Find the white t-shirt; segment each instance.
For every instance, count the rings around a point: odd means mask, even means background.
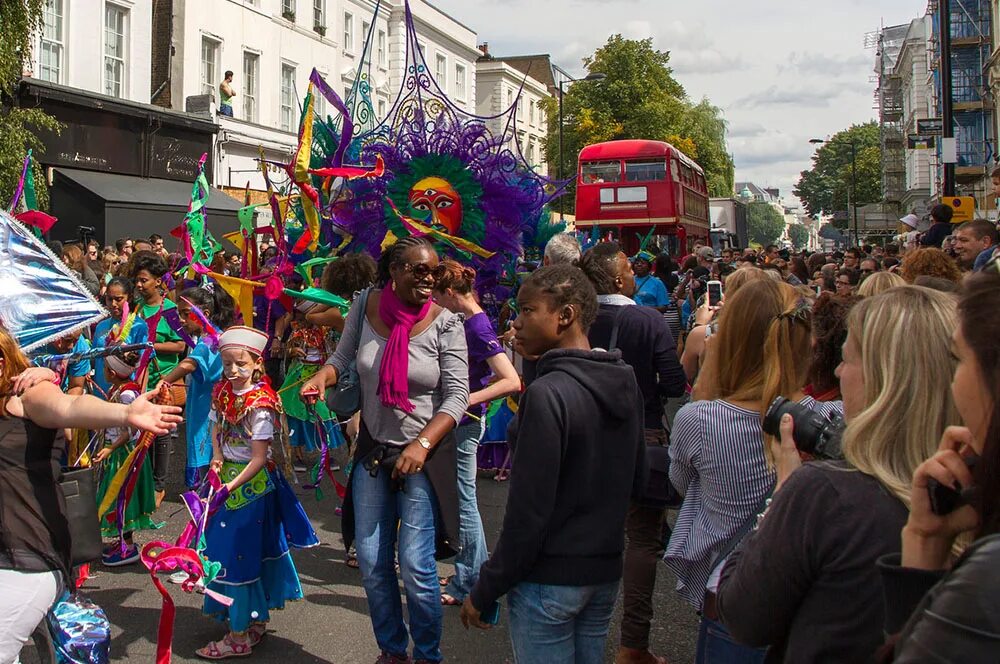
[[[115,441],[123,434],[125,427],[113,427],[105,429],[105,442],[109,445]],[[139,395],[135,390],[124,390],[117,396],[117,402],[127,406],[133,402]],[[132,429],[130,439],[134,440],[138,438],[138,431]]]

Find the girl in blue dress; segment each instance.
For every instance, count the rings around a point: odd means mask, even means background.
[[[223,378],[213,392],[211,419],[215,426],[211,467],[223,481],[224,504],[207,524],[205,558],[221,564],[224,572],[208,585],[210,589],[234,600],[228,607],[205,595],[203,613],[229,622],[229,632],[219,641],[212,642],[195,653],[205,659],[220,659],[248,655],[266,633],[271,609],[283,608],[285,601],[300,599],[303,591],[288,547],[304,548],[318,545],[318,539],[303,509],[272,457],[272,441],[281,435],[281,401],[265,377],[262,356],[269,336],[256,329],[235,325],[221,336],[219,348],[223,364]]]

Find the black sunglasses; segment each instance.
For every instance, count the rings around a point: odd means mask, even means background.
[[[406,271],[410,272],[416,280],[420,281],[425,279],[429,276],[436,282],[443,273],[441,264],[433,267],[426,263],[419,263],[415,264],[409,263],[404,263],[402,267]]]

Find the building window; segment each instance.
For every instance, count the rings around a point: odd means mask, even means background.
[[[344,12],[344,21],[343,48],[345,52],[354,53],[354,20],[353,15],[349,12]]]
[[[368,40],[371,29],[371,24],[367,21],[363,21],[362,26],[362,33],[361,38],[364,45],[368,45]]]
[[[379,66],[383,68],[387,67],[387,52],[386,45],[387,41],[386,32],[382,30],[379,30],[377,36],[377,61]]]
[[[536,124],[536,105],[534,100],[529,100],[529,124],[533,126]]]
[[[61,82],[61,78],[64,47],[64,34],[63,30],[64,14],[63,0],[46,0],[43,12],[43,28],[41,38],[39,58],[39,78],[46,81],[57,83]]]
[[[259,93],[259,66],[260,58],[258,54],[248,52],[244,52],[243,61],[243,118],[250,122],[258,122],[257,105],[257,101]]]
[[[455,69],[455,94],[457,99],[461,101],[466,101],[466,69],[464,65],[460,64],[456,64]]]
[[[352,92],[353,86],[349,84],[344,86],[342,99],[346,102],[352,97]]]
[[[281,9],[282,16],[287,20],[294,22],[296,13],[295,0],[282,0]]]
[[[325,0],[313,0],[313,23],[314,29],[322,29],[325,33]]]
[[[447,73],[447,57],[441,54],[437,54],[436,59],[436,65],[435,74],[438,85],[445,90],[447,89],[447,83],[446,79]]]
[[[385,118],[386,114],[387,106],[385,99],[379,99],[377,104],[378,108],[378,118],[381,119]]]
[[[126,93],[126,58],[128,43],[128,9],[112,4],[108,2],[105,6],[104,39],[104,88],[105,94],[116,97],[124,97]]]
[[[215,98],[215,88],[220,82],[221,78],[218,71],[220,43],[207,37],[202,37],[201,56],[201,94],[211,95]]]
[[[528,153],[528,160],[530,165],[534,165],[536,161],[536,143],[533,138],[529,140]]]
[[[506,108],[509,109],[513,104],[513,90],[509,88],[506,91]]]
[[[327,112],[326,99],[314,85],[312,93],[314,115],[314,119],[325,121]],[[327,77],[327,72],[320,71],[319,73],[325,80]]]
[[[296,71],[295,66],[282,63],[281,68],[280,93],[280,125],[282,130],[287,131],[293,131],[295,124],[295,111],[296,107],[295,96],[295,77]]]

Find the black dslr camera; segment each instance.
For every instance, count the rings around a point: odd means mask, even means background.
[[[763,419],[763,432],[773,436],[780,437],[780,422],[783,415],[787,413],[792,416],[794,425],[793,438],[798,450],[818,458],[831,459],[842,459],[841,440],[844,424],[842,417],[838,415],[824,416],[798,403],[779,396],[770,405]]]

